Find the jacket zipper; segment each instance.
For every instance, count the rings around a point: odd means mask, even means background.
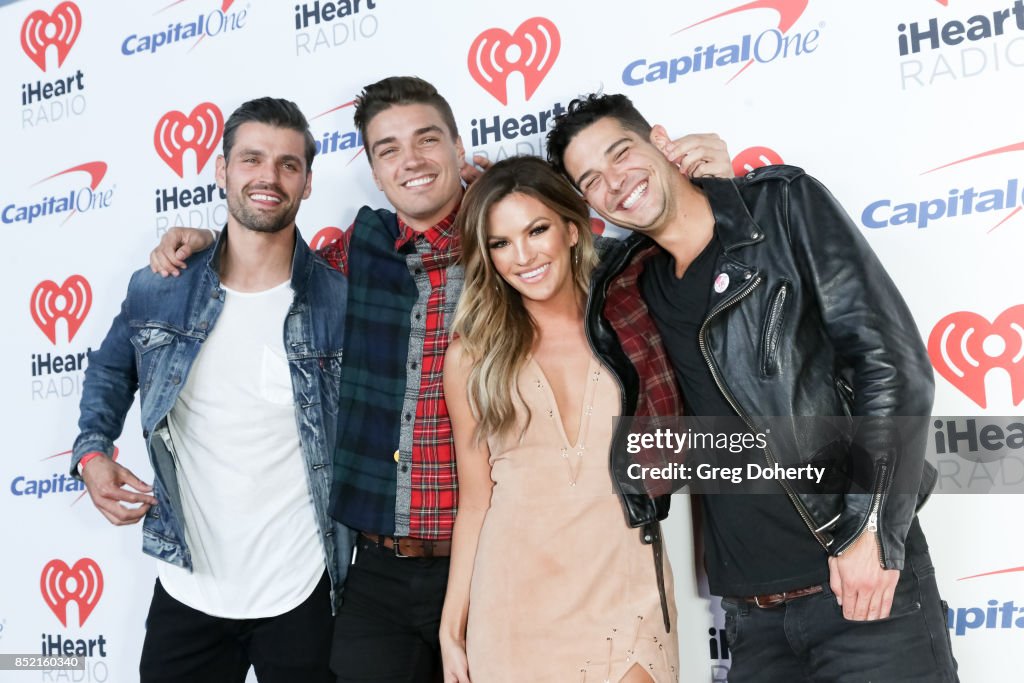
[[[847,550],[852,543],[866,530],[874,535],[878,551],[878,558],[881,566],[885,568],[885,556],[881,541],[878,535],[878,518],[882,495],[887,486],[888,464],[883,462],[880,466],[879,483],[873,495],[869,514],[865,525],[853,535],[850,542],[836,552],[837,557]]]
[[[739,406],[725,386],[708,351],[705,333],[709,322],[722,311],[729,307],[734,305],[749,295],[761,283],[762,279],[759,274],[747,287],[736,294],[730,299],[719,304],[707,317],[701,326],[699,333],[699,345],[705,361],[719,390],[733,409],[744,421],[751,431],[755,431],[755,427]],[[829,544],[824,541],[820,533],[816,530],[814,522],[788,483],[780,480],[781,485],[800,516],[816,540],[827,550]],[[764,450],[767,463],[771,465],[778,465],[771,453],[767,446]]]
[[[772,368],[777,343],[778,332],[775,328],[785,302],[787,297],[788,287],[786,283],[783,283],[776,294],[770,310],[767,325],[767,333],[765,339],[763,371],[767,374]]]

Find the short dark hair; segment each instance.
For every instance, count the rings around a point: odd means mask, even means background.
[[[364,148],[372,165],[372,158],[369,154],[369,142],[366,135],[368,125],[374,117],[393,106],[400,105],[423,104],[432,106],[439,112],[451,135],[453,140],[458,137],[457,125],[449,103],[441,96],[433,85],[423,79],[412,76],[392,76],[366,86],[355,100],[354,123],[364,143]]]
[[[225,123],[223,139],[223,152],[225,159],[229,158],[238,127],[247,122],[262,123],[276,127],[293,130],[303,134],[307,173],[311,168],[316,151],[316,145],[307,120],[294,102],[279,98],[264,97],[245,102],[234,111]]]
[[[565,113],[555,118],[546,140],[547,158],[554,168],[575,184],[565,168],[563,159],[566,148],[578,133],[602,118],[610,117],[615,119],[625,128],[647,138],[650,134],[652,127],[627,96],[620,94],[611,94],[601,95],[594,93],[571,101]]]

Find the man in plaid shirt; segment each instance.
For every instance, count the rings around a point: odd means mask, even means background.
[[[457,482],[450,423],[443,395],[441,373],[452,319],[463,282],[458,235],[452,229],[463,191],[459,170],[469,180],[477,173],[465,164],[465,153],[450,106],[427,81],[412,77],[390,77],[366,87],[356,101],[355,122],[363,139],[374,180],[396,210],[362,208],[344,236],[318,253],[349,278],[343,370],[331,511],[336,520],[358,532],[356,556],[346,580],[342,605],[337,616],[331,666],[340,681],[440,681],[441,665],[438,631],[448,574],[450,542],[457,504]],[[206,244],[208,232],[173,228],[150,257],[154,271],[174,275],[187,255]],[[687,153],[701,173],[731,173],[726,148],[716,136],[695,135],[677,141],[679,157]]]
[[[336,449],[333,514],[339,521],[360,532],[357,554],[346,584],[343,604],[336,621],[332,668],[341,680],[430,681],[440,673],[438,629],[448,573],[451,536],[457,503],[456,473],[450,423],[442,389],[442,371],[449,331],[463,280],[458,239],[452,228],[462,194],[460,171],[466,157],[450,107],[431,85],[417,78],[395,77],[367,86],[356,101],[355,122],[362,136],[375,182],[398,212],[362,208],[342,240],[324,249],[322,255],[349,275],[352,334],[346,334],[338,445]]]

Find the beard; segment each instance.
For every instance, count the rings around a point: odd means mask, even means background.
[[[276,233],[289,226],[294,220],[297,211],[287,205],[288,195],[280,188],[276,186],[245,187],[239,194],[228,193],[227,200],[228,210],[232,217],[242,226],[255,232],[270,233]],[[261,210],[246,204],[248,193],[265,189],[273,192],[284,199],[281,204],[276,210]]]

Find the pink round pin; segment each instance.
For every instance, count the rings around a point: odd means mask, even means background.
[[[719,294],[723,292],[728,288],[730,279],[728,275],[724,272],[719,274],[716,278],[714,282],[714,291]]]

